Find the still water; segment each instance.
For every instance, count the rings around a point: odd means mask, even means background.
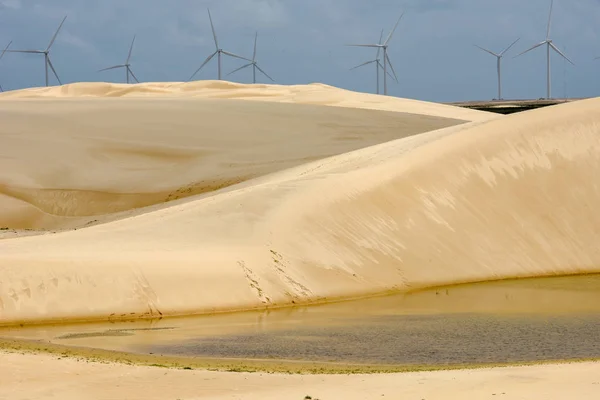
[[[452,286],[368,299],[316,306],[183,318],[168,318],[151,321],[45,326],[15,329],[0,329],[0,337],[43,340],[64,345],[139,353],[185,357],[286,360],[397,365],[429,365],[495,363],[548,360],[563,360],[600,357],[600,274],[568,277],[524,279]]]

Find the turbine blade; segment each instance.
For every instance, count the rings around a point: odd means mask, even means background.
[[[349,69],[349,70],[353,70],[366,65],[379,61],[377,59],[375,60],[373,60],[362,63]]]
[[[380,48],[384,46],[380,44],[347,44],[344,46],[362,47],[367,47]]]
[[[141,83],[139,81],[131,69],[132,68],[127,67],[127,69],[128,71],[135,80],[137,83]]]
[[[499,54],[499,56],[501,56],[505,53],[517,43],[520,39],[521,38],[517,38],[515,41]]]
[[[252,65],[254,64],[251,63],[247,63],[249,64],[246,64],[232,71],[225,76],[228,76],[236,72]]]
[[[388,76],[396,81],[397,84],[398,82],[397,78],[396,80],[395,78],[388,70],[387,73]]]
[[[65,16],[62,21],[54,35],[51,40],[46,50],[47,51],[49,51],[55,40],[65,21],[67,17],[68,16]]]
[[[189,79],[188,81],[191,81],[194,76],[217,54],[217,51],[215,51],[215,52],[208,56],[205,60],[200,66],[192,75]]]
[[[273,78],[272,78],[263,70],[257,65],[255,65],[258,70],[268,78],[272,81],[275,82]]]
[[[113,66],[105,68],[98,70],[98,72],[100,72],[113,69],[124,67],[126,67],[126,65],[117,65]]]
[[[4,92],[3,88],[0,83],[0,92]]]
[[[398,25],[404,14],[404,12],[403,12],[397,21],[393,29],[390,33],[384,44],[385,45],[387,45],[391,39]]]
[[[546,40],[535,45],[519,54],[512,58],[515,58],[520,56],[540,46],[541,46],[546,43]]]
[[[6,47],[5,47],[0,55],[0,59],[2,59],[2,58],[12,43],[12,41],[10,41]]]
[[[57,73],[49,57],[47,58],[48,62],[48,63],[53,73],[60,85],[62,85],[62,83],[60,79],[57,74]]]
[[[551,42],[550,45],[554,50],[566,60],[574,66],[576,65],[564,54]]]
[[[376,59],[377,63],[382,70],[384,70],[384,68],[380,61]],[[387,75],[391,78],[395,80],[394,76],[388,71],[387,70]],[[397,79],[396,82],[398,83]]]
[[[599,57],[596,57],[594,58],[595,60],[600,59],[600,55]]]
[[[384,68],[380,61],[378,60],[376,60],[379,66],[383,71],[384,69]],[[391,78],[395,80],[394,76],[388,71],[387,70],[387,75]],[[396,82],[398,83],[397,79]]]
[[[382,28],[380,35],[380,38],[378,42],[380,45],[383,39],[383,32],[384,32]],[[378,47],[377,52],[376,59],[379,59],[380,55],[381,47]]]
[[[214,40],[217,51],[219,48],[217,38],[211,15],[210,10],[207,8],[209,18],[213,35]]]
[[[132,51],[136,37],[136,35],[134,35],[130,48],[127,59],[125,64],[129,64],[130,59],[132,54]]]
[[[252,62],[253,60],[248,59],[244,57],[238,55],[225,51],[222,50],[222,53],[227,55],[233,57],[248,61]]]
[[[496,57],[499,57],[500,55],[493,52],[480,46],[475,44],[474,46],[492,55]]]
[[[385,53],[385,56],[392,72],[394,76],[394,80],[395,79],[397,83],[398,81],[397,76],[395,70],[387,53]]]
[[[45,51],[33,50],[13,50],[7,49],[6,52],[11,53],[20,53],[39,54],[43,54],[44,52]]]
[[[550,36],[551,25],[551,21],[553,6],[554,0],[551,0],[551,4],[548,21],[547,30],[547,34],[546,39],[548,40]]]
[[[256,61],[257,45],[257,31],[255,35],[254,48],[252,61]]]

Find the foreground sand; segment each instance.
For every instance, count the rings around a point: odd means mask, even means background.
[[[506,400],[529,399],[560,400],[569,399],[594,400],[600,397],[600,363],[581,363],[470,370],[464,370],[372,375],[292,375],[249,373],[237,373],[183,370],[80,361],[43,354],[36,355],[0,352],[0,398],[21,399],[112,399],[119,398],[151,400],[156,399],[191,399],[302,400],[308,394],[314,399],[327,400],[337,399],[358,400],[381,398],[402,399],[452,400],[496,398]]]
[[[485,121],[451,127],[374,146],[306,164],[237,185],[215,195],[188,201],[171,207],[75,231],[0,241],[0,259],[3,280],[0,289],[1,322],[130,317],[183,314],[279,305],[446,284],[504,278],[594,272],[600,272],[600,253],[594,250],[600,238],[600,215],[593,210],[600,199],[600,187],[589,180],[600,168],[599,113],[600,99],[591,99]]]

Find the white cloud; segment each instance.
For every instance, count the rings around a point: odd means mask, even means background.
[[[0,0],[0,8],[5,8],[17,10],[21,8],[21,0]]]
[[[95,49],[93,45],[82,38],[73,34],[68,30],[62,30],[57,38],[57,41],[67,44],[82,50],[89,51],[94,51]]]
[[[164,37],[173,45],[190,47],[195,46],[203,46],[212,44],[212,37],[209,41],[206,36],[202,36],[197,33],[199,32],[192,32],[188,29],[183,29],[179,24],[175,23],[167,23],[164,28],[166,29]]]
[[[275,0],[236,0],[234,8],[235,14],[237,14],[239,19],[241,16],[246,24],[251,24],[265,28],[269,28],[285,26],[289,22],[287,12],[282,2]]]

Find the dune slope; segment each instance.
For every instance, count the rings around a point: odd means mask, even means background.
[[[481,123],[457,126],[381,144],[299,166],[264,177],[235,190],[129,218],[76,231],[0,241],[0,322],[6,323],[52,319],[105,318],[179,314],[256,307],[435,285],[503,278],[591,272],[600,272],[600,216],[594,209],[600,198],[600,187],[592,178],[600,169],[600,99],[590,99],[513,115]]]
[[[0,101],[0,228],[25,229],[53,229],[85,226],[104,215],[213,191],[239,182],[314,160],[438,128],[464,123],[463,120],[407,113],[327,107],[305,104],[258,103],[240,100],[191,98],[187,99],[159,98],[129,98],[35,99]]]

